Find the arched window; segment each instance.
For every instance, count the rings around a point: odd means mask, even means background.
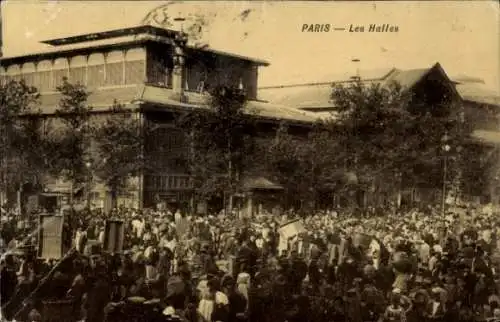
[[[54,85],[52,77],[52,62],[49,60],[45,60],[38,62],[37,67],[37,73],[36,71],[34,82],[40,93],[41,92],[54,91]]]
[[[144,49],[140,48],[135,48],[137,49],[132,49],[127,51],[125,57],[125,84],[140,84],[144,82],[145,78],[145,57],[146,57]]]
[[[34,63],[29,62],[22,65],[22,77],[27,85],[30,86],[38,87],[36,83],[35,82],[35,78],[36,68]]]
[[[231,86],[238,87],[243,76],[242,69],[242,68],[239,64],[235,62],[236,63],[230,63],[228,64],[227,73],[227,80],[228,84],[227,85]]]
[[[86,56],[75,56],[70,59],[70,70],[69,74],[70,74],[69,78],[71,82],[76,84],[77,83],[81,84],[86,85],[87,62],[87,60]]]
[[[21,73],[21,69],[19,65],[15,64],[14,64],[7,67],[7,71],[8,77],[12,80],[20,81],[22,77]]]
[[[7,70],[3,67],[0,66],[0,84],[4,85],[5,84],[8,82]]]
[[[52,75],[54,84],[54,88],[56,88],[61,85],[62,85],[63,81],[63,78],[69,78],[69,60],[66,58],[57,58],[54,62],[53,67],[53,71]]]
[[[106,61],[106,85],[120,85],[124,84],[124,59],[125,59],[123,51],[113,51],[107,54]]]
[[[246,70],[244,74],[244,86],[246,91],[249,98],[254,99],[257,97],[257,88],[258,70],[257,66],[251,66],[246,68]]]
[[[172,66],[173,64],[171,54],[158,48],[156,51],[149,53],[148,58],[147,65],[148,83],[160,86],[167,87],[171,87],[172,71]]]
[[[191,61],[189,65],[186,68],[186,80],[187,86],[186,90],[191,91],[196,91],[200,89],[201,82],[206,80],[207,71],[205,67],[202,63],[195,61]]]
[[[87,76],[87,86],[92,88],[104,86],[105,82],[105,61],[103,53],[96,53],[90,55],[88,59]]]

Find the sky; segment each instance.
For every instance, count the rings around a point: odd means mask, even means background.
[[[312,82],[330,75],[349,73],[355,74],[357,69],[374,69],[390,67],[405,68],[425,68],[439,62],[450,76],[464,75],[482,78],[491,89],[500,90],[500,11],[497,1],[424,1],[354,2],[218,1],[188,2],[135,1],[60,1],[8,0],[2,2],[3,56],[15,56],[47,49],[40,41],[48,39],[141,25],[148,12],[159,6],[170,3],[164,11],[157,11],[159,17],[189,17],[185,24],[189,24],[191,15],[203,15],[205,24],[200,35],[201,41],[212,48],[267,60],[272,64],[260,70],[259,86]],[[370,24],[386,24],[398,27],[398,32],[374,33],[366,32]],[[330,32],[302,32],[304,24],[330,24]],[[358,33],[349,32],[350,25],[365,27],[365,32]],[[343,31],[331,31],[334,27],[347,29]],[[354,64],[353,59],[360,60]]]

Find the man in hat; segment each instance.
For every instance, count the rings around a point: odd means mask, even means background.
[[[304,259],[295,251],[291,251],[289,259],[289,269],[287,273],[287,279],[290,285],[291,290],[292,294],[296,294],[300,293],[300,288],[304,279],[308,273],[308,267]]]
[[[433,321],[441,321],[446,313],[444,305],[444,297],[446,292],[443,288],[439,287],[433,287],[431,290],[431,298],[428,305],[428,309],[427,313],[430,320]]]
[[[91,322],[96,321],[103,321],[104,317],[104,309],[111,299],[109,290],[111,289],[111,285],[108,277],[106,273],[106,269],[103,263],[98,263],[94,269],[95,275],[95,279],[93,283],[90,288],[87,299],[87,321]]]
[[[16,289],[17,279],[15,268],[14,259],[12,255],[8,255],[1,260],[0,285],[0,295],[2,311],[2,315],[8,319],[12,319],[11,314],[14,312],[10,312],[12,308],[12,305],[8,305],[14,294]]]
[[[401,303],[401,291],[398,289],[394,289],[390,297],[390,305],[386,309],[384,315],[384,321],[389,322],[406,322],[407,320],[406,312],[404,308]]]
[[[237,252],[236,259],[235,271],[233,273],[236,275],[242,272],[248,272],[252,276],[254,276],[257,268],[257,263],[258,255],[255,251],[255,247],[251,247],[249,238],[246,236],[241,236],[240,242],[240,246]]]
[[[236,289],[235,280],[229,275],[227,275],[222,278],[221,285],[222,291],[228,298],[229,302],[229,306],[228,321],[241,322],[248,320],[248,312],[247,308],[248,302],[244,295]]]

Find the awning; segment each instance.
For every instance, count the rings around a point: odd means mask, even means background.
[[[500,131],[494,131],[480,130],[476,130],[472,133],[472,137],[488,143],[496,144],[500,144]]]
[[[71,184],[67,183],[56,183],[52,184],[45,184],[43,194],[46,195],[61,195],[70,194],[71,192]],[[75,185],[73,188],[73,194],[76,194],[81,191],[84,187],[83,185]]]
[[[342,170],[338,170],[332,174],[331,179],[335,184],[348,185],[353,185],[358,184],[359,181],[356,173],[351,171]]]
[[[56,192],[42,192],[44,193],[40,193],[39,195],[45,197],[58,197],[64,195],[64,193]]]
[[[250,177],[245,179],[243,184],[243,188],[248,191],[251,190],[284,190],[284,189],[281,185],[274,183],[271,181],[263,177]]]
[[[344,172],[344,174],[342,177],[343,182],[348,185],[353,185],[358,183],[359,182],[358,177],[355,172],[351,172],[347,171],[349,172]]]

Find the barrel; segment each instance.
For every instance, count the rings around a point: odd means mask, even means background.
[[[146,301],[146,299],[142,297],[131,297],[127,298],[126,303],[124,309],[125,314],[130,322],[141,322],[146,320],[146,318],[144,310],[144,304]]]
[[[65,300],[44,301],[42,302],[43,306],[42,315],[43,322],[77,322],[77,317],[74,313],[75,299],[63,299]]]

